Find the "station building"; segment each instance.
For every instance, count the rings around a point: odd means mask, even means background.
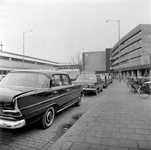
[[[76,64],[68,63],[62,63],[46,60],[32,57],[26,56],[25,56],[18,54],[7,52],[1,50],[0,53],[0,75],[5,75],[12,70],[25,69],[44,69],[57,70],[61,71],[66,72],[72,75],[72,74],[74,75],[79,74],[79,72]]]
[[[119,77],[120,74],[122,78],[127,77],[133,77],[148,76],[150,72],[151,68],[151,25],[149,24],[141,24],[137,26],[129,32],[119,41],[113,46],[111,56],[112,64],[111,68],[114,74],[114,76]]]

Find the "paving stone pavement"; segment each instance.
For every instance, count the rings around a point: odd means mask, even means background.
[[[104,95],[100,97],[100,101],[96,103],[94,107],[90,108],[60,139],[51,146],[49,150],[150,150],[151,148],[151,96],[147,99],[142,99],[136,94],[131,94],[128,90],[126,83],[120,82],[116,80],[109,88],[107,88]],[[99,94],[98,97],[99,99]]]

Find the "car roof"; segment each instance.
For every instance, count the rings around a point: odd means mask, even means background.
[[[98,74],[101,76],[105,76],[105,74]]]
[[[81,74],[78,76],[96,76],[98,74]]]
[[[53,74],[67,74],[67,73],[59,71],[51,70],[35,69],[22,69],[24,70],[20,69],[22,70],[14,70],[9,73],[19,72],[23,72],[34,73],[41,73],[45,74],[50,77],[52,77]]]

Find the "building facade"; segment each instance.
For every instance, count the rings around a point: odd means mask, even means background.
[[[0,75],[5,75],[12,70],[23,69],[43,69],[58,70],[62,71],[67,72],[70,74],[78,74],[79,72],[77,68],[77,65],[69,63],[66,64],[62,63],[55,62],[47,60],[37,58],[26,56],[21,55],[8,52],[2,51],[0,51]]]
[[[82,56],[83,64],[83,70],[84,72],[97,73],[111,73],[110,67],[111,69],[111,63],[110,59],[111,55],[111,49],[109,48],[104,51],[88,52],[83,52],[83,58]]]
[[[111,59],[112,61],[112,66],[111,68],[114,73],[114,76],[119,78],[120,74],[122,78],[127,77],[133,77],[148,76],[150,72],[151,66],[151,25],[149,24],[140,24],[125,35],[121,40],[116,43],[112,49]]]

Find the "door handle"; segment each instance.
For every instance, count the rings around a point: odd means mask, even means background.
[[[58,91],[53,91],[54,94],[58,94]]]
[[[67,89],[67,92],[71,91],[69,90],[71,89]]]

